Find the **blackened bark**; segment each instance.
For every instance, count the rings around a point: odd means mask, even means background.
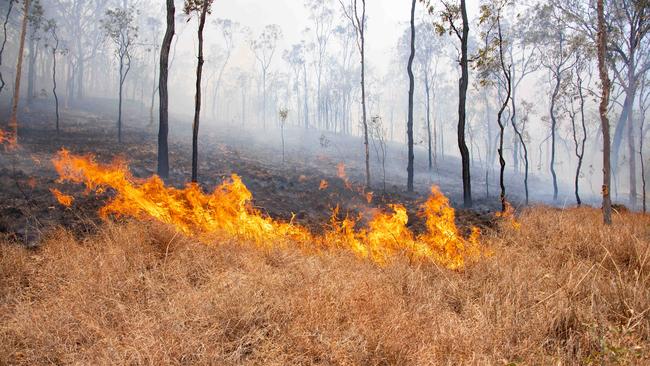
[[[408,176],[407,181],[407,190],[411,193],[414,189],[414,149],[413,126],[414,85],[413,62],[415,55],[415,10],[416,0],[412,0],[410,24],[411,37],[410,48],[410,57],[409,55],[407,70],[409,78],[408,107],[407,133],[408,143],[408,161],[407,172]]]
[[[157,172],[160,177],[165,178],[169,177],[168,142],[168,88],[167,81],[168,77],[169,55],[171,44],[175,30],[175,13],[174,0],[166,0],[167,18],[167,27],[161,47],[160,60],[159,85],[159,122],[158,145],[158,163]]]
[[[7,40],[7,26],[10,18],[11,12],[13,8],[14,0],[9,0],[8,10],[7,11],[3,25],[3,39],[2,44],[0,47],[0,67],[2,64],[2,58],[6,44]],[[2,72],[0,71],[0,94],[6,84],[2,76]],[[1,70],[1,66],[0,69]]]
[[[461,12],[463,24],[461,42],[461,76],[459,88],[459,110],[458,135],[458,144],[460,151],[462,163],[462,172],[463,190],[464,206],[468,208],[472,206],[471,184],[470,165],[470,158],[468,149],[465,138],[466,112],[466,100],[468,85],[468,44],[469,24],[466,7],[466,0],[461,0]]]
[[[507,208],[507,202],[505,184],[504,179],[505,163],[503,152],[504,133],[505,123],[502,121],[503,113],[509,104],[512,90],[511,73],[510,68],[505,66],[503,51],[503,40],[500,19],[500,15],[497,18],[498,33],[499,49],[499,56],[500,64],[506,83],[506,96],[498,112],[497,121],[500,129],[499,140],[499,147],[498,151],[500,164],[500,188],[501,190],[500,199],[502,207],[502,212],[506,212]]]
[[[198,142],[199,124],[201,104],[201,82],[202,70],[204,62],[203,53],[203,32],[209,4],[209,0],[204,0],[199,22],[198,35],[199,44],[198,49],[198,61],[196,75],[196,85],[195,108],[195,112],[193,124],[192,147],[192,182],[196,183],[198,180]]]

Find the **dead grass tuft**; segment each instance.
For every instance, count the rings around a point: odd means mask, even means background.
[[[212,246],[201,245],[159,224],[105,224],[96,235],[79,240],[62,230],[52,232],[39,250],[27,250],[8,243],[0,244],[0,364],[277,364],[479,364],[639,364],[650,362],[650,217],[621,212],[612,228],[602,228],[599,210],[587,208],[562,210],[539,206],[523,212],[519,217],[522,227],[518,230],[505,223],[497,230],[485,232],[482,241],[496,254],[461,272],[452,272],[430,264],[409,263],[404,257],[383,268],[354,258],[346,253],[331,252],[308,256],[291,249],[262,250],[221,239]]]

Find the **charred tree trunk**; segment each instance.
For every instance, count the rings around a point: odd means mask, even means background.
[[[14,90],[14,94],[12,102],[12,109],[9,121],[9,128],[13,134],[12,138],[12,143],[16,143],[18,138],[18,130],[17,113],[20,96],[20,86],[24,48],[25,39],[30,6],[30,0],[24,0],[24,14],[22,22],[17,64],[16,69],[16,76]]]
[[[175,13],[174,0],[166,0],[167,24],[166,30],[161,48],[160,58],[159,89],[159,122],[158,145],[158,163],[157,172],[160,177],[165,178],[169,177],[168,142],[168,77],[169,55],[171,44],[175,30]]]
[[[578,72],[577,79],[578,96],[580,101],[580,118],[582,133],[582,139],[578,140],[575,118],[571,118],[572,122],[572,128],[575,147],[575,154],[578,159],[574,184],[575,194],[577,205],[581,207],[581,199],[579,193],[579,179],[583,161],[587,136],[587,132],[585,118],[585,98],[582,86],[582,80]]]
[[[199,22],[198,35],[199,46],[198,47],[198,59],[196,75],[196,85],[195,108],[195,112],[193,124],[192,147],[192,182],[195,183],[198,181],[198,142],[199,124],[201,104],[201,82],[202,70],[204,62],[203,53],[203,33],[209,2],[204,0]]]
[[[2,58],[6,44],[7,40],[7,26],[9,22],[10,16],[13,8],[14,0],[9,0],[8,10],[7,11],[3,25],[3,39],[2,43],[0,47],[0,94],[6,84],[2,76],[1,68],[2,64]]]
[[[52,34],[55,42],[52,51],[52,74],[53,88],[52,90],[55,101],[56,128],[57,135],[59,134],[60,130],[59,102],[57,92],[56,70],[57,66],[57,62],[56,55],[58,50],[59,42],[55,29],[53,29]]]
[[[500,164],[500,183],[501,195],[500,193],[501,208],[502,212],[506,212],[507,206],[506,192],[504,179],[505,167],[505,161],[503,153],[503,147],[505,123],[502,121],[503,113],[510,102],[511,93],[512,89],[511,74],[510,68],[505,66],[503,51],[503,40],[500,19],[498,15],[497,20],[500,64],[506,83],[506,96],[498,112],[497,119],[500,128],[499,141],[499,147],[498,151]]]
[[[407,183],[407,190],[411,193],[414,189],[414,149],[413,126],[414,92],[414,86],[415,86],[413,70],[413,62],[415,55],[415,10],[416,0],[412,0],[410,23],[411,38],[410,47],[410,52],[407,69],[409,80],[408,105],[407,137],[408,139],[408,161],[407,172],[408,176]],[[431,163],[429,157],[429,163]]]
[[[611,225],[611,205],[610,190],[611,180],[610,149],[611,147],[609,122],[607,114],[610,94],[611,81],[610,81],[606,64],[606,57],[607,37],[604,12],[604,0],[597,0],[598,29],[597,38],[597,45],[599,74],[601,82],[601,98],[599,107],[599,111],[601,122],[601,128],[603,136],[603,183],[602,187],[603,205],[603,217],[605,225]]]
[[[472,206],[471,184],[470,165],[470,158],[468,149],[465,138],[466,112],[466,101],[469,77],[468,66],[468,44],[469,24],[466,7],[466,0],[460,0],[462,20],[463,24],[461,42],[461,76],[459,88],[459,108],[458,137],[458,143],[460,151],[462,163],[462,174],[463,188],[464,206],[468,208]]]

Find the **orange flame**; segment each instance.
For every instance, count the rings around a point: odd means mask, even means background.
[[[496,217],[501,218],[509,222],[512,227],[516,230],[519,230],[521,227],[521,223],[519,223],[515,217],[514,213],[514,209],[512,205],[507,201],[505,201],[506,210],[503,212],[497,212],[495,215]]]
[[[141,219],[152,218],[171,225],[187,235],[193,235],[207,242],[215,235],[243,238],[263,247],[294,245],[305,250],[340,249],[351,251],[361,258],[366,258],[380,264],[386,263],[393,257],[400,254],[419,260],[431,260],[451,269],[460,269],[468,262],[476,261],[481,255],[478,240],[479,231],[475,229],[468,239],[461,237],[454,222],[454,210],[449,205],[447,200],[436,188],[432,189],[432,194],[423,207],[422,215],[426,220],[427,231],[417,236],[407,228],[408,218],[406,208],[400,205],[390,205],[392,212],[377,212],[369,221],[366,228],[359,229],[359,220],[347,217],[339,220],[339,208],[334,209],[330,223],[322,235],[313,234],[305,227],[289,222],[281,222],[264,215],[252,206],[252,195],[237,175],[233,174],[230,179],[217,187],[212,193],[204,194],[197,184],[190,184],[182,189],[166,187],[160,178],[153,176],[147,179],[137,179],[132,176],[124,162],[117,161],[107,166],[98,165],[92,157],[77,157],[62,149],[52,161],[61,181],[70,181],[84,184],[89,191],[101,192],[107,189],[115,191],[114,198],[99,211],[103,218],[110,214],[129,216]]]
[[[54,188],[50,189],[50,190],[60,204],[66,207],[70,207],[75,199],[72,196],[64,194],[57,189]]]
[[[328,181],[323,179],[323,180],[320,181],[319,190],[324,190],[328,188],[329,186],[329,185]]]
[[[14,135],[10,133],[6,132],[1,129],[0,130],[0,145],[7,143],[5,144],[7,144],[5,148],[9,150],[13,150],[13,149],[17,148],[17,141]]]
[[[345,164],[341,161],[337,166],[337,176],[344,181],[345,187],[348,189],[352,189],[352,185],[347,177]]]
[[[372,202],[374,193],[372,192],[366,192],[365,197],[368,204],[370,204]]]

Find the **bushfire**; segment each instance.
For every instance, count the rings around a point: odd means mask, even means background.
[[[433,261],[450,269],[461,269],[465,264],[478,260],[482,252],[479,242],[479,230],[475,228],[467,239],[462,236],[454,222],[455,214],[446,197],[434,186],[429,198],[423,205],[420,213],[425,221],[426,231],[417,235],[407,227],[408,217],[406,207],[392,204],[390,212],[379,212],[369,219],[365,227],[361,227],[360,218],[340,217],[338,207],[332,214],[330,222],[326,224],[324,234],[314,234],[307,228],[291,221],[283,222],[263,214],[253,206],[251,193],[236,174],[206,195],[197,184],[189,184],[184,188],[167,187],[159,177],[155,176],[145,179],[133,178],[125,161],[116,161],[108,165],[97,164],[92,156],[76,156],[62,149],[52,161],[60,177],[59,182],[67,181],[86,185],[87,192],[101,193],[107,190],[114,190],[114,196],[100,211],[100,215],[105,218],[111,215],[133,217],[139,219],[154,219],[172,226],[187,235],[193,236],[206,243],[217,243],[220,236],[233,237],[254,243],[263,248],[278,246],[296,246],[308,252],[318,252],[322,250],[345,250],[383,265],[399,254],[416,260]],[[64,195],[57,190],[52,190],[63,205],[72,204],[72,197]]]

